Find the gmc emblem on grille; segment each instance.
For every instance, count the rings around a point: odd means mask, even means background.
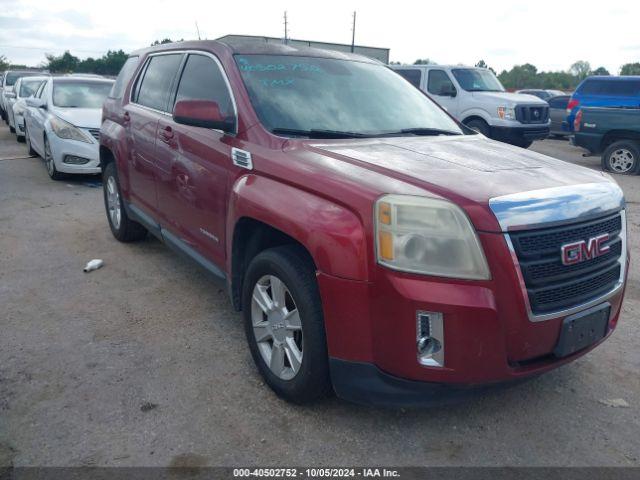
[[[562,263],[565,265],[572,265],[598,257],[610,251],[610,247],[603,244],[609,240],[609,234],[603,234],[591,238],[586,241],[582,240],[580,241],[562,245],[561,250]]]

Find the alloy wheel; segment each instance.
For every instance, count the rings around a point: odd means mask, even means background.
[[[253,331],[259,351],[264,361],[274,375],[283,380],[292,380],[300,370],[303,358],[303,340],[301,318],[294,299],[286,285],[277,277],[273,275],[265,275],[255,284],[252,295],[251,312]]]
[[[107,181],[106,190],[107,188],[107,204],[109,216],[111,220],[113,227],[117,230],[119,230],[121,221],[121,208],[119,194],[116,182],[114,177],[110,176]]]
[[[619,148],[611,153],[609,159],[609,163],[611,170],[617,173],[625,173],[629,171],[634,167],[636,159],[631,151],[625,148]]]
[[[53,158],[51,152],[49,142],[45,137],[45,142],[44,146],[45,152],[45,162],[47,170],[50,176],[53,177],[55,174],[55,166]]]

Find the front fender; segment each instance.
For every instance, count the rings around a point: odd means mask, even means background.
[[[475,107],[471,108],[465,110],[461,112],[460,117],[462,123],[467,122],[465,121],[471,117],[477,117],[481,118],[489,125],[496,123],[492,119],[491,115],[485,110],[480,108]]]
[[[368,279],[366,236],[360,219],[350,210],[345,207],[314,194],[269,178],[249,174],[238,179],[232,188],[227,219],[227,271],[231,271],[231,253],[235,223],[244,216],[261,222],[281,231],[296,240],[308,250],[320,272],[337,277],[354,280],[364,280]]]

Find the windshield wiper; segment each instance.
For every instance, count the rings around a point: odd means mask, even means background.
[[[422,136],[452,135],[459,135],[462,133],[452,131],[434,128],[430,128],[411,128],[403,129],[398,133],[406,134],[410,134]]]
[[[277,135],[279,134],[301,136],[316,139],[330,139],[353,138],[365,138],[369,137],[368,135],[354,132],[314,129],[307,130],[284,128],[274,128],[270,131]]]

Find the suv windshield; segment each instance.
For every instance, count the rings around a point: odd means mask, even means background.
[[[457,81],[464,90],[473,92],[478,91],[499,92],[503,92],[504,88],[498,79],[490,70],[480,69],[470,69],[461,68],[457,69],[453,69],[452,72]]]
[[[53,104],[58,107],[67,108],[101,108],[104,101],[111,90],[114,82],[80,81],[62,81],[60,82],[54,82],[53,91]]]
[[[21,82],[20,89],[17,95],[22,98],[25,97],[29,97],[33,95],[37,91],[38,87],[42,84],[43,80],[27,80],[23,78]]]
[[[236,55],[235,58],[252,104],[263,125],[269,130],[279,135],[333,138],[347,138],[353,136],[463,134],[458,125],[435,104],[396,73],[382,65],[363,62],[310,57],[263,55]]]

